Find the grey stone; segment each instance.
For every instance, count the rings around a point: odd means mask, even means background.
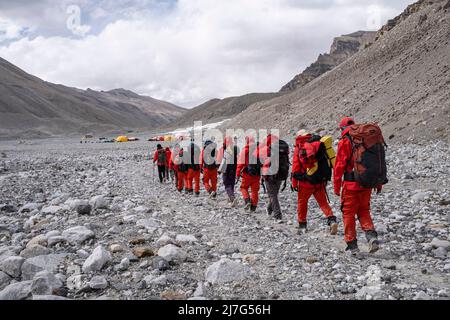
[[[62,236],[53,236],[48,238],[48,246],[52,247],[53,246],[59,243],[63,243],[66,242],[66,238],[65,238]]]
[[[168,244],[158,250],[158,256],[159,256],[167,260],[165,261],[178,263],[183,262],[187,259],[187,254],[180,248],[172,244]]]
[[[150,276],[146,276],[143,280],[147,287],[156,286],[162,286],[166,285],[168,281],[166,276],[164,275],[159,276],[149,275]]]
[[[87,258],[82,267],[83,272],[88,273],[94,271],[98,271],[102,269],[106,263],[107,263],[112,260],[111,254],[101,246],[97,246],[94,250],[91,255]]]
[[[39,210],[41,209],[43,205],[38,203],[29,203],[25,205],[19,209],[19,213],[24,213],[31,212],[35,210]]]
[[[24,281],[15,283],[9,285],[1,291],[0,292],[0,300],[24,300],[31,296],[31,291],[32,281]]]
[[[38,256],[50,254],[51,252],[51,250],[41,245],[36,244],[28,247],[21,251],[20,256],[24,258],[30,258]]]
[[[100,195],[98,196],[92,197],[89,201],[89,203],[93,209],[107,209],[108,207],[108,202],[104,196]]]
[[[27,280],[31,280],[38,272],[46,270],[52,273],[56,272],[58,267],[64,260],[67,255],[65,254],[48,254],[50,255],[45,255],[33,257],[25,260],[25,261],[22,265],[21,272],[22,270],[22,279]]]
[[[194,243],[198,241],[198,240],[195,236],[191,235],[188,235],[180,234],[176,236],[176,241],[183,243]]]
[[[160,271],[164,271],[169,269],[170,267],[168,261],[163,258],[159,256],[157,256],[153,258],[152,262],[153,268],[158,270]]]
[[[89,215],[91,212],[92,208],[90,204],[81,204],[76,207],[76,209],[77,213],[81,215]]]
[[[450,241],[443,240],[437,239],[439,238],[435,238],[431,241],[431,246],[432,244],[433,248],[443,248],[448,251],[450,250]]]
[[[58,296],[52,295],[33,295],[33,300],[40,300],[51,301],[55,301],[72,300],[65,297]]]
[[[205,280],[213,284],[221,284],[229,282],[245,280],[250,274],[250,269],[246,266],[239,262],[235,261],[225,258],[224,258],[208,267],[205,273]]]
[[[63,286],[63,282],[53,274],[45,270],[40,272],[35,275],[32,281],[32,295],[52,295],[57,293]]]
[[[67,239],[68,242],[72,244],[78,244],[78,245],[83,243],[86,241],[95,237],[95,233],[91,230],[83,226],[77,226],[65,230],[63,231],[62,236]]]
[[[11,282],[12,278],[2,271],[0,271],[0,290],[2,290]]]
[[[89,287],[94,290],[102,290],[107,288],[108,287],[108,283],[105,277],[101,276],[94,276],[89,283]]]
[[[24,258],[17,256],[12,256],[0,262],[0,270],[4,272],[10,276],[14,278],[18,278],[21,274],[21,269],[22,265],[25,260]]]

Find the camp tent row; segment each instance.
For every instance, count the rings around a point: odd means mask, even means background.
[[[122,143],[127,142],[138,141],[139,139],[134,137],[120,136],[116,138],[116,142],[118,142]]]
[[[164,142],[173,142],[185,140],[183,136],[165,135],[161,135],[163,136],[156,136],[152,138],[151,138],[147,141]]]

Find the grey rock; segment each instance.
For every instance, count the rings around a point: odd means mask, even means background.
[[[12,278],[2,271],[0,271],[0,290],[2,290],[7,286],[8,286],[12,279]]]
[[[4,272],[10,276],[14,278],[18,278],[21,274],[21,269],[22,265],[25,260],[24,258],[17,256],[12,256],[0,262],[0,270]]]
[[[431,298],[428,294],[423,291],[418,292],[414,297],[413,300],[431,300]]]
[[[11,284],[6,287],[1,291],[0,292],[0,300],[24,300],[31,296],[31,291],[32,281],[21,281],[23,282],[19,282]]]
[[[165,259],[166,261],[171,262],[178,263],[186,261],[187,257],[187,255],[185,251],[184,251],[180,248],[172,244],[168,244],[158,250],[158,256],[159,256]]]
[[[157,256],[153,258],[152,262],[153,268],[158,270],[160,271],[164,271],[169,269],[170,267],[168,261],[163,258],[159,256]]]
[[[83,281],[85,277],[84,275],[73,275],[69,277],[68,277],[66,281],[66,285],[68,289],[73,290],[80,290],[83,286]]]
[[[86,241],[95,237],[95,233],[91,230],[83,226],[77,226],[65,230],[63,231],[62,236],[68,241],[72,244],[76,244],[78,245],[83,243]]]
[[[38,203],[29,203],[25,205],[19,209],[19,213],[24,213],[31,212],[35,210],[39,210],[41,209],[43,205]]]
[[[198,240],[195,236],[191,235],[188,235],[180,234],[176,236],[176,241],[183,243],[194,243],[198,241]]]
[[[52,295],[33,295],[33,300],[38,300],[51,301],[55,301],[72,300],[65,297]]]
[[[205,280],[213,284],[221,284],[229,282],[245,280],[250,274],[250,269],[246,266],[239,262],[235,261],[225,258],[224,258],[208,267],[205,273]]]
[[[97,246],[94,250],[91,255],[87,258],[82,267],[83,272],[88,273],[94,271],[99,271],[103,268],[105,264],[112,260],[111,254],[101,246]]]
[[[89,201],[90,206],[94,209],[107,209],[109,203],[104,196],[100,195],[98,196],[92,197]]]
[[[439,238],[434,238],[431,242],[432,247],[435,248],[443,248],[448,251],[450,250],[450,241],[443,240],[437,239]]]
[[[94,276],[89,283],[89,287],[94,290],[102,290],[107,288],[108,286],[108,282],[105,277],[101,276]]]
[[[22,270],[22,279],[27,280],[31,280],[38,272],[46,270],[52,273],[56,272],[58,267],[64,260],[64,258],[68,255],[63,253],[61,254],[52,254],[33,257],[25,260],[25,261],[22,265],[21,272]]]
[[[442,259],[446,259],[447,257],[447,250],[445,248],[441,247],[438,248],[434,250],[433,251],[434,256],[437,258]]]
[[[35,275],[32,281],[32,295],[51,295],[55,294],[59,292],[63,286],[63,282],[53,274],[45,270],[40,272]]]
[[[76,209],[77,213],[81,215],[89,215],[91,212],[92,208],[90,204],[81,204],[76,207]]]
[[[53,236],[48,238],[48,246],[51,247],[52,247],[59,243],[63,243],[66,242],[66,238],[62,236]]]
[[[147,287],[156,286],[162,286],[166,285],[168,281],[167,276],[163,275],[159,276],[150,275],[145,277],[144,277],[143,281],[146,285]]]
[[[30,258],[38,256],[50,254],[51,252],[51,250],[41,245],[36,244],[28,247],[21,251],[20,256],[24,258]]]

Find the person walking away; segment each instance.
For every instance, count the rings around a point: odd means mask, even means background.
[[[246,136],[246,145],[239,155],[236,176],[238,180],[242,175],[241,191],[245,204],[244,210],[256,211],[259,199],[259,195],[261,176],[261,165],[259,162],[259,157],[257,153],[255,158],[254,153],[257,149],[257,144],[252,136]]]
[[[188,166],[185,162],[184,157],[184,149],[180,148],[174,159],[174,169],[177,175],[177,189],[180,193],[182,193],[184,188],[187,194],[188,192],[188,185],[187,187],[188,179],[187,177],[188,173]],[[173,155],[175,153],[175,149],[174,151]]]
[[[347,244],[346,251],[353,253],[359,252],[356,229],[356,221],[355,217],[357,217],[362,229],[365,233],[369,248],[369,252],[373,253],[379,250],[379,246],[378,235],[376,231],[371,217],[370,206],[372,189],[378,193],[382,192],[382,186],[388,182],[387,177],[387,171],[385,157],[385,143],[380,129],[376,124],[359,125],[355,125],[355,121],[351,117],[346,117],[341,121],[339,126],[342,132],[341,139],[339,143],[334,171],[334,191],[336,195],[341,197],[341,209],[343,213],[345,240]]]
[[[176,188],[178,188],[178,174],[177,169],[175,165],[175,160],[176,158],[179,154],[181,149],[180,148],[179,144],[175,144],[171,153],[171,157],[169,161],[170,166],[171,170],[171,174],[173,178],[173,182],[175,183]]]
[[[280,192],[281,187],[284,181],[284,189],[289,175],[290,162],[289,161],[289,146],[285,141],[281,140],[275,135],[269,135],[264,141],[259,150],[260,160],[262,164],[262,178],[266,188],[269,200],[266,210],[269,216],[273,216],[274,220],[282,220],[282,213],[278,197]]]
[[[220,165],[218,171],[218,173],[222,175],[222,179],[224,186],[226,192],[228,197],[228,201],[231,207],[235,207],[236,205],[235,189],[236,177],[237,165],[238,161],[239,149],[237,145],[233,141],[232,137],[226,137],[223,145],[218,154],[217,161]]]
[[[216,160],[217,146],[213,141],[207,140],[204,147],[201,152],[200,161],[200,166],[203,173],[203,183],[206,190],[209,194],[212,199],[216,199],[217,195],[218,166]]]
[[[300,130],[296,139],[293,158],[292,179],[292,187],[298,194],[298,205],[297,209],[299,228],[299,235],[307,233],[307,216],[309,199],[313,196],[317,202],[327,219],[327,223],[331,235],[336,235],[338,230],[337,220],[329,204],[328,197],[326,191],[326,183],[331,180],[332,170],[332,166],[330,160],[327,155],[325,145],[320,141],[320,137],[308,133],[304,130]]]
[[[191,140],[191,144],[189,145],[187,154],[189,158],[188,171],[188,194],[194,194],[198,197],[200,194],[200,177],[201,173],[200,166],[200,155],[201,151],[199,147],[195,144],[193,140]]]
[[[165,182],[166,176],[165,177],[166,172],[167,158],[166,153],[161,144],[157,144],[157,149],[154,155],[153,162],[157,164],[158,170],[158,174],[160,182],[161,183]]]

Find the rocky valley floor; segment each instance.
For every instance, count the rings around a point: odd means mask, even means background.
[[[265,196],[261,193],[262,200],[256,214],[248,214],[243,209],[227,207],[223,187],[215,201],[209,199],[204,192],[198,199],[174,192],[172,184],[159,185],[146,156],[151,146],[144,142],[124,144],[81,144],[76,141],[48,141],[26,143],[0,142],[0,299],[299,299],[450,299],[450,247],[450,162],[449,145],[442,142],[426,146],[410,145],[391,146],[388,152],[390,182],[381,194],[373,197],[373,217],[382,241],[382,250],[372,255],[368,255],[364,236],[359,229],[361,253],[356,256],[345,254],[339,200],[329,192],[334,210],[341,223],[338,236],[328,236],[323,216],[314,201],[310,202],[309,220],[310,232],[302,237],[295,234],[296,195],[288,189],[281,195],[284,219],[281,224],[269,219],[265,212]]]

